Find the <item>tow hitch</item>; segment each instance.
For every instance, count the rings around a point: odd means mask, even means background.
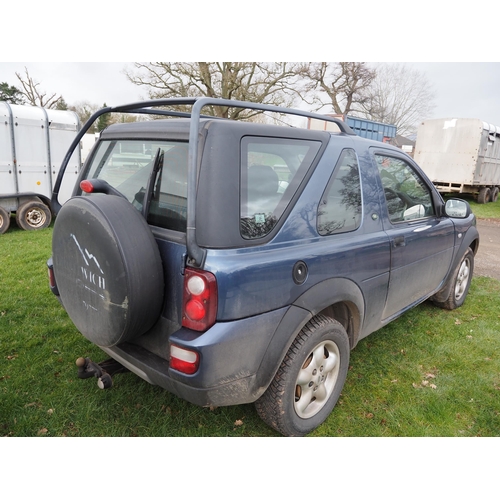
[[[98,363],[93,362],[90,358],[85,358],[81,357],[76,360],[76,364],[78,368],[78,378],[83,379],[94,377],[98,378],[97,384],[100,389],[107,389],[112,387],[112,376],[117,373],[129,372],[129,370],[115,360],[111,358],[102,362]]]

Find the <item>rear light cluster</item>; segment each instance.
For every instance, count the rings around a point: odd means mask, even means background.
[[[200,358],[198,353],[194,351],[185,349],[172,344],[171,343],[170,350],[170,368],[186,374],[194,374],[198,370],[199,366],[199,360]]]
[[[184,280],[183,303],[182,326],[197,331],[203,332],[212,326],[215,322],[217,310],[217,284],[215,276],[209,272],[186,268]]]
[[[56,287],[56,283],[54,274],[53,269],[51,266],[48,270],[49,284],[51,289],[53,289]]]
[[[215,323],[217,310],[217,284],[215,276],[211,273],[190,268],[186,268],[184,278],[182,326],[196,331],[203,332],[209,328]],[[170,346],[170,368],[189,375],[196,373],[198,370],[200,362],[200,356],[198,352],[172,344]]]
[[[53,261],[51,257],[47,262],[47,268],[48,272],[49,284],[50,289],[54,295],[59,296],[59,292],[57,287],[53,266]]]

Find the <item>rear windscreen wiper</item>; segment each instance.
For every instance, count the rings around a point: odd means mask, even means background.
[[[160,172],[163,167],[164,155],[164,151],[160,148],[158,148],[155,157],[152,170],[149,177],[144,195],[142,213],[145,219],[147,220],[155,183],[159,172]]]

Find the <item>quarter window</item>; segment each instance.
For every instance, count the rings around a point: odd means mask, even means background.
[[[244,239],[254,239],[263,237],[270,233],[277,224],[299,187],[318,152],[321,146],[321,142],[313,141],[277,138],[245,137],[242,140],[240,203],[240,232]]]
[[[357,229],[360,225],[361,219],[361,189],[357,158],[353,150],[344,150],[341,155],[330,181],[325,191],[318,207],[317,230],[320,235],[328,235],[353,231]]]

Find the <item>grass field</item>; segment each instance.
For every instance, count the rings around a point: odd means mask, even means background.
[[[8,232],[0,236],[0,436],[180,436],[278,436],[259,420],[252,405],[212,409],[196,407],[130,374],[115,375],[113,389],[103,391],[98,389],[94,379],[84,380],[77,379],[75,361],[80,356],[88,356],[99,362],[107,356],[80,335],[48,288],[46,262],[50,254],[52,228],[35,232],[20,231],[13,223]],[[320,436],[500,436],[500,281],[475,276],[465,306],[455,311],[445,311],[424,303],[381,330],[360,342],[352,352],[348,379],[338,405],[327,421],[311,435]],[[485,217],[500,217],[500,203],[479,206],[471,202],[475,212],[487,208],[492,214]]]

